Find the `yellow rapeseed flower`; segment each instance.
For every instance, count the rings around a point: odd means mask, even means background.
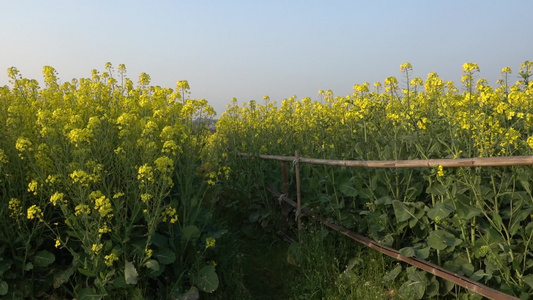
[[[209,237],[207,238],[206,239],[206,244],[205,249],[212,248],[210,247],[215,247],[216,244],[216,240],[214,238],[210,237]]]
[[[153,195],[148,193],[145,193],[141,194],[141,201],[144,203],[146,203],[153,198]]]
[[[75,216],[84,215],[88,215],[91,213],[91,209],[90,209],[89,205],[85,204],[80,204],[75,207]]]
[[[39,206],[35,205],[33,205],[27,209],[27,219],[31,219],[29,220],[36,218],[42,221],[43,213]]]
[[[94,200],[94,209],[98,211],[100,213],[101,217],[113,217],[113,208],[109,198],[106,197],[101,191],[97,190],[90,193],[89,197],[93,202]]]
[[[62,203],[66,204],[67,202],[64,198],[64,194],[59,192],[55,192],[50,198],[50,202],[55,206],[60,203]]]
[[[163,211],[162,213],[163,221],[164,222],[176,223],[178,221],[178,217],[176,209],[172,207],[166,207]]]
[[[98,254],[101,250],[103,247],[103,245],[101,244],[93,244],[91,248],[91,250],[92,250],[94,254]]]
[[[438,177],[442,177],[446,174],[444,174],[443,166],[441,165],[439,165],[437,171],[437,175]]]
[[[8,159],[6,154],[5,154],[4,150],[0,148],[0,163],[6,164],[8,163]]]
[[[113,266],[113,264],[114,262],[119,260],[119,258],[115,253],[111,253],[111,254],[105,256],[104,259],[104,263],[109,267]]]
[[[138,180],[142,183],[145,183],[146,181],[153,182],[154,178],[153,175],[153,171],[152,167],[151,167],[146,164],[145,164],[138,168],[138,177],[137,175]]]
[[[23,211],[22,210],[22,206],[20,200],[16,198],[11,198],[8,204],[8,209],[11,211],[10,216],[12,218],[16,219],[16,218],[24,215]]]
[[[37,192],[39,184],[38,183],[36,180],[32,180],[28,185],[28,187],[27,191],[33,194],[33,195],[37,195],[39,193]]]
[[[162,156],[158,158],[154,161],[154,165],[155,164],[157,170],[162,173],[165,174],[171,173],[173,171],[174,161],[168,157],[166,156]]]
[[[152,257],[153,253],[153,250],[151,249],[145,249],[145,256],[148,258]]]

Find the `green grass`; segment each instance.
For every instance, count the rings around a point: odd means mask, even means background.
[[[256,223],[251,223],[245,212],[221,206],[215,209],[217,217],[222,219],[228,228],[228,236],[216,246],[229,257],[228,262],[221,262],[217,270],[220,270],[221,288],[208,298],[213,299],[392,299],[389,294],[395,294],[401,284],[402,275],[392,282],[384,282],[384,275],[396,266],[398,262],[329,229],[312,220],[305,225],[301,237],[301,243],[290,243],[282,239],[274,228],[264,228]],[[296,232],[288,232],[296,239]]]
[[[289,257],[299,268],[299,278],[297,283],[293,288],[293,299],[391,299],[390,295],[394,295],[401,283],[394,281],[389,283],[385,282],[383,278],[388,271],[393,269],[397,262],[371,249],[366,248],[352,240],[335,232],[323,227],[319,224],[308,224],[307,231],[302,234],[302,244],[292,244],[289,249]]]

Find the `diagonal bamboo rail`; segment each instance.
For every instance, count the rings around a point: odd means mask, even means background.
[[[436,166],[449,167],[487,167],[510,166],[533,165],[533,156],[492,157],[484,158],[440,159],[414,160],[366,161],[344,160],[333,160],[309,158],[301,157],[299,151],[295,151],[295,156],[262,155],[243,153],[236,154],[242,157],[258,158],[266,160],[276,160],[282,162],[282,171],[286,166],[286,162],[292,162],[296,169],[297,183],[299,183],[299,163],[305,163],[319,165],[350,167],[385,168],[432,168]],[[305,208],[301,208],[301,199],[299,186],[297,189],[297,195],[298,201],[295,202],[288,198],[285,189],[286,181],[286,173],[283,177],[284,181],[284,195],[267,187],[269,191],[280,199],[296,208],[299,231],[301,226],[300,217],[302,213],[318,219],[326,226],[347,236],[358,242],[396,259],[400,260],[417,267],[434,275],[450,281],[467,289],[490,299],[515,300],[519,298],[506,294],[465,277],[449,271],[434,264],[415,257],[407,257],[403,255],[396,250],[379,244],[379,243],[368,238],[357,234],[347,229],[335,224]]]

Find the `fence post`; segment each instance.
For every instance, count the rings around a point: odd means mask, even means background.
[[[296,180],[296,186],[297,206],[296,215],[298,230],[298,236],[301,243],[301,226],[302,228],[301,219],[301,202],[300,181],[300,165],[299,161],[300,157],[300,153],[298,149],[295,152],[295,161],[294,161]]]
[[[288,197],[289,195],[289,186],[287,174],[287,164],[284,160],[281,163],[282,176],[283,188],[283,194]],[[288,227],[288,219],[289,205],[284,201],[280,200],[283,217],[283,223],[282,228],[284,232],[286,232]]]

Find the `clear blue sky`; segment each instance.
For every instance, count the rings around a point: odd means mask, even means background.
[[[331,89],[337,95],[348,95],[355,83],[382,81],[389,76],[401,76],[399,65],[408,60],[414,66],[414,76],[425,78],[429,72],[435,71],[444,79],[458,82],[464,62],[478,62],[482,76],[494,84],[502,67],[511,66],[515,79],[521,62],[533,59],[533,1],[481,1],[477,0],[461,1],[274,1],[130,1],[45,1],[5,0],[0,2],[0,87],[7,84],[7,67],[16,66],[25,77],[41,80],[42,66],[49,65],[57,69],[61,81],[69,81],[73,78],[89,77],[91,69],[104,70],[104,64],[109,61],[116,67],[122,63],[126,65],[129,77],[136,82],[139,74],[144,71],[152,77],[152,84],[174,88],[178,80],[189,80],[193,98],[206,98],[220,115],[233,96],[242,102],[254,99],[260,101],[265,94],[278,101],[291,96],[317,98],[317,91]]]

